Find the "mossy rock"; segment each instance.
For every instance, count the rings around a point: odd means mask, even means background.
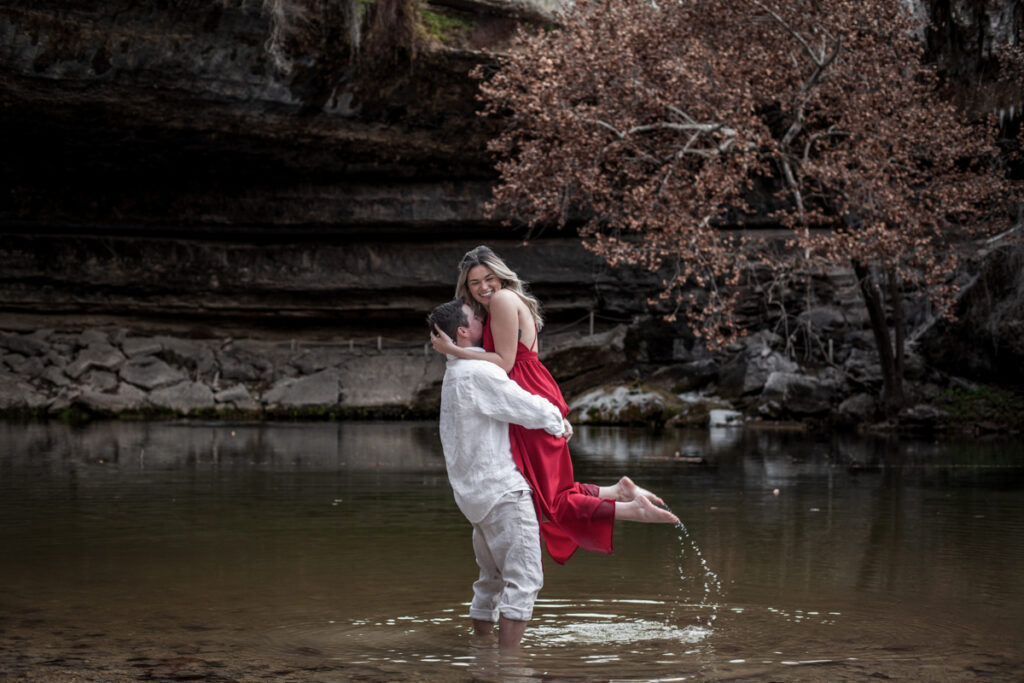
[[[683,405],[679,398],[665,390],[640,383],[633,383],[628,385],[607,385],[587,392],[575,399],[570,406],[570,421],[581,424],[661,424],[679,412]]]

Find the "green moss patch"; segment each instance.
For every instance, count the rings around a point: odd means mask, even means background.
[[[948,390],[937,399],[936,405],[947,411],[950,421],[956,425],[966,427],[972,425],[1009,430],[1024,430],[1024,395],[1007,389],[993,386],[979,386],[970,389],[956,388]]]
[[[421,13],[422,25],[427,34],[446,46],[455,46],[467,41],[474,28],[474,22],[468,18],[458,17],[424,9]]]

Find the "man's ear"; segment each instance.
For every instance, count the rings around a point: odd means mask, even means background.
[[[470,328],[467,326],[458,326],[456,332],[456,338],[461,337],[468,337]]]

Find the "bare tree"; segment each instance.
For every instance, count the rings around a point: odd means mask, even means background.
[[[495,74],[480,75],[485,114],[501,116],[508,123],[491,143],[501,176],[492,208],[531,225],[577,222],[585,244],[612,264],[631,264],[669,273],[660,296],[713,347],[726,343],[741,333],[734,318],[739,280],[755,266],[808,272],[825,264],[849,264],[856,272],[881,357],[887,406],[894,411],[902,402],[903,325],[899,302],[903,290],[928,295],[939,312],[949,314],[955,288],[950,277],[958,265],[958,245],[1006,226],[1009,189],[997,166],[992,125],[968,122],[938,91],[934,71],[922,61],[914,17],[895,0],[682,0],[666,3],[638,0],[575,3],[554,31],[521,35]],[[756,217],[788,231],[790,250],[768,250],[736,229]]]

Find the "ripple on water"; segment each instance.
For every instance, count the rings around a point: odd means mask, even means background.
[[[269,633],[267,645],[274,658],[301,662],[306,668],[320,664],[337,667],[338,672],[368,677],[372,680],[397,676],[405,680],[458,680],[492,676],[498,671],[502,680],[510,680],[510,659],[496,651],[493,641],[471,637],[469,629],[468,604],[434,613],[284,624]],[[647,680],[677,675],[681,664],[710,634],[710,629],[701,626],[672,624],[666,620],[667,605],[655,600],[596,600],[579,602],[540,599],[521,649],[515,656],[512,679],[531,680],[554,673],[567,675],[582,668],[598,673],[611,663],[643,669]]]
[[[618,646],[656,641],[668,641],[684,644],[698,643],[710,635],[710,629],[693,625],[680,626],[669,621],[663,616],[668,606],[661,601],[645,600],[591,600],[581,603],[537,599],[537,609],[540,613],[540,618],[535,617],[529,629],[530,640],[549,646],[604,644]],[[588,611],[599,604],[602,611]],[[644,606],[643,616],[636,606]],[[653,607],[654,615],[649,614]]]

